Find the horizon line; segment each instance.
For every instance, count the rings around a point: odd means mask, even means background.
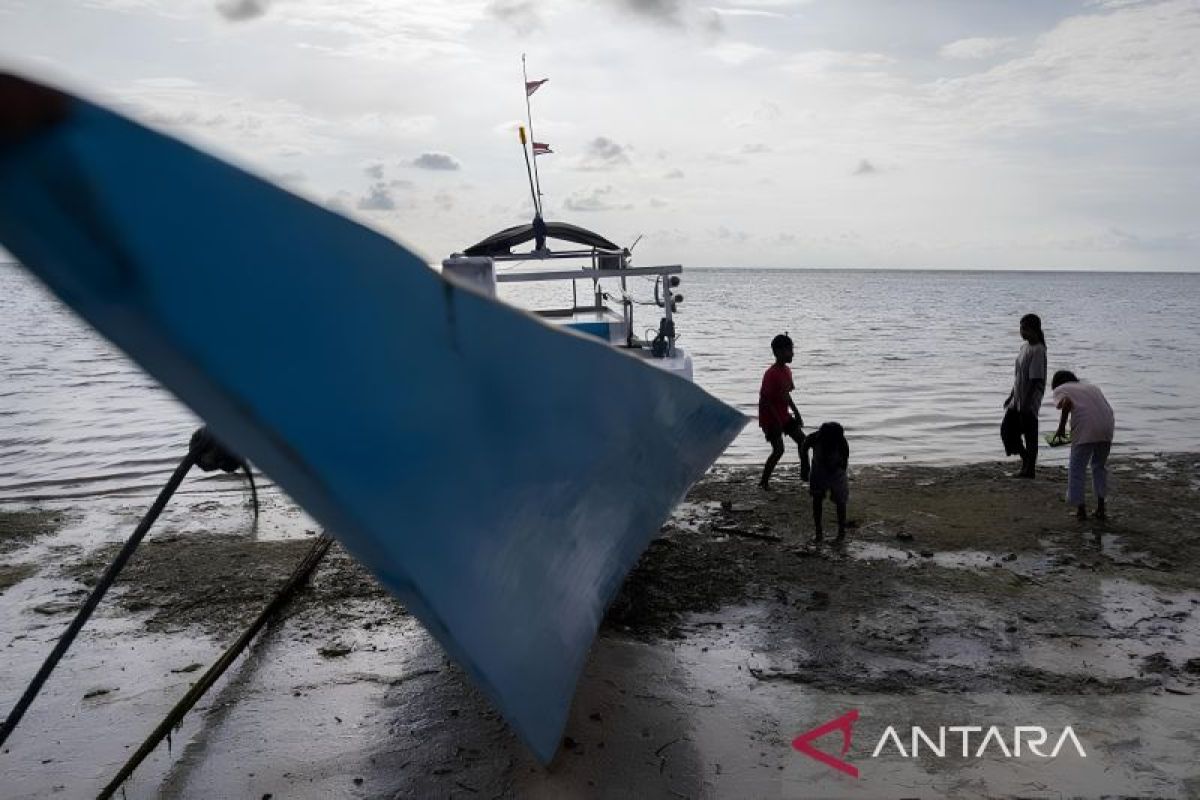
[[[1200,274],[1200,268],[1154,268],[1140,269],[1118,268],[1066,267],[1040,268],[1032,267],[891,267],[869,266],[816,267],[810,266],[782,267],[752,266],[723,266],[704,265],[687,267],[687,271],[742,271],[801,272],[896,272],[951,273],[955,272],[990,273],[1095,274],[1185,275],[1190,274]],[[0,261],[0,266],[24,266],[18,261]],[[432,269],[439,265],[430,263]]]

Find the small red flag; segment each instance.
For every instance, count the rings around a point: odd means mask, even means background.
[[[527,97],[532,95],[540,86],[548,81],[548,79],[540,79],[542,80],[526,81],[525,85]]]
[[[534,156],[554,153],[553,152],[548,144],[534,141],[532,144],[532,149]]]

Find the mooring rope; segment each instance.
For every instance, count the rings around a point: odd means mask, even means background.
[[[0,726],[0,747],[5,743],[32,703],[57,665],[160,514],[193,465],[207,471],[218,469],[229,472],[244,468],[249,476],[249,468],[245,461],[224,447],[205,426],[197,430],[190,439],[188,453],[177,467],[142,520],[111,563],[14,707]],[[257,493],[254,489],[255,515],[258,515]]]
[[[138,526],[109,566],[27,688],[0,728],[0,747],[4,744],[23,716],[60,660],[142,540],[188,472],[197,462],[197,454],[190,448],[188,453],[180,463]]]
[[[189,690],[152,732],[111,781],[99,794],[100,800],[110,798],[132,774],[144,759],[181,723],[184,716],[200,698],[217,680],[249,644],[262,627],[290,600],[295,591],[301,587],[329,549],[333,538],[323,532],[289,578],[251,625],[221,656]]]

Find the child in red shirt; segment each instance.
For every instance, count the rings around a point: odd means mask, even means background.
[[[791,396],[794,385],[791,371],[788,365],[793,360],[794,350],[793,342],[787,334],[779,334],[772,339],[771,346],[776,362],[766,370],[761,384],[759,404],[759,423],[765,437],[772,447],[772,451],[765,464],[759,486],[764,490],[769,490],[769,482],[772,472],[785,451],[783,435],[787,435],[797,442],[801,463],[801,481],[807,481],[809,477],[809,465],[808,454],[802,447],[805,437],[802,427],[803,420]]]

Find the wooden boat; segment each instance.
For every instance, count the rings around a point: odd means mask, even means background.
[[[569,334],[437,274],[399,243],[97,105],[0,74],[0,242],[59,297],[203,418],[218,437],[255,463],[321,523],[414,613],[487,695],[540,758],[548,761],[557,749],[575,685],[605,608],[669,511],[743,427],[744,416],[687,381],[623,355],[599,338]]]

